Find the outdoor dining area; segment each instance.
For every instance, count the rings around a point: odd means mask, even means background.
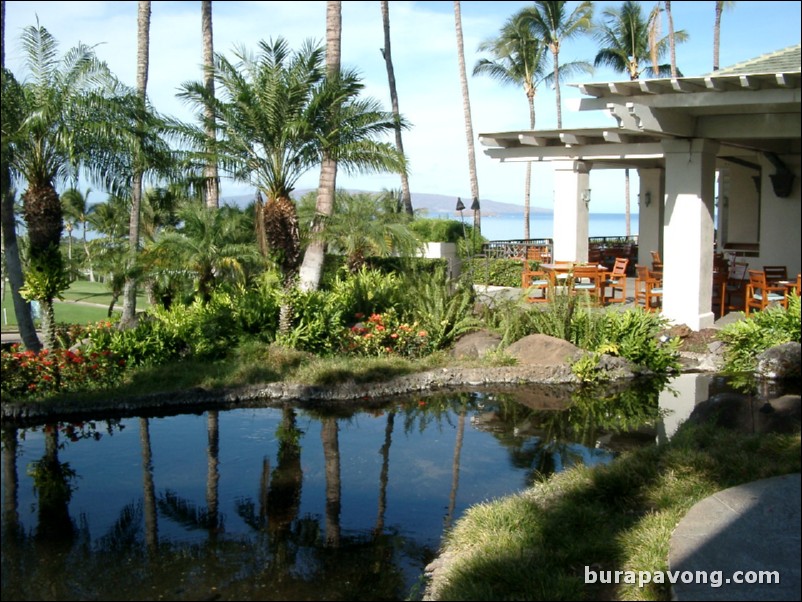
[[[652,265],[634,265],[634,278],[629,276],[630,257],[614,257],[612,268],[594,261],[582,262],[552,261],[548,247],[534,246],[528,248],[522,264],[521,286],[527,293],[526,300],[532,303],[548,303],[558,295],[582,295],[594,305],[628,304],[641,307],[648,312],[660,311],[662,306],[663,284],[663,264],[659,252],[651,251]],[[748,316],[750,312],[763,310],[773,304],[787,307],[788,298],[792,291],[800,295],[800,274],[789,281],[787,266],[764,266],[759,269],[752,269],[744,258],[715,253],[711,289],[711,310],[717,319],[732,311],[741,311]]]

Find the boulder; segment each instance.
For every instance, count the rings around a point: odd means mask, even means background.
[[[757,359],[757,364],[756,373],[758,377],[774,380],[799,379],[802,375],[802,345],[797,342],[789,342],[771,348],[760,354]]]
[[[473,332],[459,338],[455,343],[451,352],[453,357],[460,359],[472,359],[481,358],[489,352],[497,349],[501,342],[501,337],[497,334],[487,330],[480,330],[482,331]]]
[[[518,365],[557,366],[566,366],[582,355],[582,351],[570,342],[543,334],[535,334],[526,336],[507,347],[506,352],[518,360]]]

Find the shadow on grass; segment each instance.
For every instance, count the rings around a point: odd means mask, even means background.
[[[472,508],[448,536],[446,550],[458,553],[443,582],[434,581],[434,600],[535,600],[670,599],[669,585],[652,585],[642,588],[632,585],[585,584],[586,571],[667,571],[670,535],[679,520],[698,501],[720,490],[750,481],[800,471],[800,436],[796,434],[745,435],[717,428],[685,424],[667,445],[637,450],[619,458],[610,465],[593,469],[578,467],[556,475],[524,493]],[[470,551],[460,557],[460,550]]]

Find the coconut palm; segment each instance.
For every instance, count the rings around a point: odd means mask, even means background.
[[[97,59],[92,48],[80,44],[59,58],[57,42],[45,28],[37,24],[23,30],[22,43],[30,79],[23,84],[23,106],[26,117],[13,132],[8,132],[8,142],[13,148],[10,164],[16,176],[25,182],[26,188],[22,196],[24,214],[29,234],[31,266],[26,275],[25,293],[28,298],[39,300],[43,309],[43,334],[45,345],[51,347],[57,344],[54,334],[53,300],[68,284],[59,247],[63,224],[61,203],[55,187],[57,183],[74,180],[80,167],[90,179],[112,189],[121,177],[120,149],[132,141],[131,116],[137,107],[131,103],[129,91],[120,86],[105,64]]]
[[[134,169],[131,193],[131,209],[129,225],[129,269],[126,276],[123,295],[123,309],[121,320],[122,325],[131,325],[135,323],[136,315],[136,303],[137,283],[134,277],[132,268],[139,250],[141,200],[143,189],[143,168],[138,164]],[[137,30],[137,40],[136,93],[143,107],[147,97],[147,84],[149,65],[149,40],[151,9],[151,0],[139,0],[138,5]]]
[[[672,9],[670,0],[665,0],[664,4],[668,22],[669,30],[668,36],[670,57],[671,75],[672,79],[678,77],[677,65],[676,62],[675,35]]]
[[[391,102],[393,114],[398,121],[395,127],[395,139],[397,150],[404,155],[398,96],[391,52],[389,5],[387,0],[380,1],[384,35],[384,47],[382,50],[382,55],[385,61],[386,65]],[[411,197],[408,174],[404,171],[401,175],[401,194],[400,199],[406,213],[410,215],[414,214]]]
[[[260,54],[255,55],[241,48],[234,51],[235,62],[216,54],[215,80],[219,85],[219,97],[213,99],[217,121],[218,140],[216,147],[220,169],[236,180],[251,183],[265,198],[262,222],[269,247],[288,284],[293,281],[298,269],[300,250],[296,207],[290,196],[299,178],[320,163],[324,148],[332,152],[339,165],[350,172],[399,171],[405,167],[403,159],[391,144],[379,141],[378,137],[393,128],[392,115],[382,111],[377,101],[358,99],[363,87],[354,71],[345,71],[335,80],[325,78],[323,49],[307,41],[298,52],[291,52],[286,41],[280,38],[273,41],[259,43]],[[179,96],[200,108],[209,97],[204,85],[198,83],[185,83]],[[187,124],[176,124],[176,130],[202,150],[206,137],[203,129]]]
[[[328,147],[323,147],[322,152],[317,204],[312,224],[312,233],[318,235],[324,230],[326,221],[332,214],[336,189],[337,159]],[[342,28],[341,1],[327,0],[326,8],[326,79],[334,81],[339,77],[341,65],[341,44]],[[315,290],[319,285],[325,253],[325,245],[322,236],[315,236],[310,242],[305,252],[300,271],[300,289],[305,290]],[[336,104],[331,107],[334,114],[338,112],[339,108]]]
[[[552,54],[553,82],[556,100],[557,120],[557,129],[562,128],[561,96],[560,87],[560,68],[559,55],[564,42],[571,39],[588,33],[592,28],[593,6],[591,1],[587,0],[580,3],[568,14],[565,0],[535,0],[534,7],[530,14],[531,24],[536,36],[548,46]]]
[[[214,59],[212,13],[212,0],[203,0],[201,4],[202,10],[202,33],[203,49],[204,83],[210,98],[214,98],[215,91],[214,76]],[[206,203],[209,208],[219,208],[219,181],[217,163],[211,158],[205,166],[205,187]],[[214,106],[210,102],[205,109],[206,126],[210,147],[214,146],[216,135],[214,124]]]
[[[609,7],[602,12],[604,22],[598,25],[596,37],[601,47],[596,56],[594,64],[598,66],[608,66],[620,72],[627,73],[631,81],[635,80],[645,73],[654,77],[669,76],[673,73],[671,64],[660,64],[659,60],[665,55],[669,45],[669,37],[657,38],[654,33],[659,30],[659,5],[646,17],[639,2],[627,0],[618,8]],[[630,178],[629,169],[625,169],[625,210],[626,236],[630,235]],[[687,38],[687,33],[683,30],[674,32],[673,42],[684,42]]]
[[[463,107],[468,155],[469,176],[472,196],[475,206],[478,202],[479,194],[478,177],[476,167],[474,139],[467,77],[465,64],[464,45],[461,17],[461,8],[459,0],[454,0],[455,24],[461,87],[462,93]],[[474,209],[474,228],[476,232],[481,232],[481,219],[479,209]]]
[[[735,2],[731,0],[716,0],[715,5],[715,18],[714,29],[713,52],[713,71],[717,71],[719,67],[720,29],[721,25],[721,20],[724,10],[734,6]]]
[[[665,77],[671,75],[671,66],[667,64],[656,64],[655,59],[662,59],[669,47],[669,40],[668,36],[657,39],[649,38],[655,22],[659,20],[659,10],[654,10],[646,17],[639,2],[629,0],[622,3],[620,7],[609,7],[603,11],[603,22],[598,25],[596,37],[600,46],[594,62],[595,66],[606,66],[627,74],[633,82],[644,74],[654,77]],[[689,37],[683,29],[674,33],[675,42],[684,42]]]
[[[90,281],[94,281],[94,277],[87,239],[87,227],[89,220],[89,212],[93,209],[88,204],[88,198],[92,188],[87,188],[86,192],[82,193],[79,189],[72,187],[63,192],[61,196],[62,210],[64,215],[65,225],[68,235],[68,258],[72,262],[72,232],[76,225],[80,224],[82,231],[82,241],[90,277]]]
[[[530,129],[534,129],[536,124],[535,99],[538,86],[553,80],[555,74],[547,69],[548,48],[535,34],[532,28],[531,8],[525,8],[514,15],[506,22],[500,31],[498,37],[481,43],[478,50],[489,53],[491,58],[481,58],[474,66],[473,75],[487,75],[503,84],[522,87],[528,101]],[[530,225],[531,162],[527,161],[524,198],[524,239],[530,238]],[[591,64],[584,62],[573,62],[562,65],[559,73],[560,77],[566,77],[578,71],[592,72]]]

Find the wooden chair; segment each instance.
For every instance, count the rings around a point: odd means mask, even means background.
[[[645,311],[650,312],[658,309],[662,302],[662,296],[663,292],[661,279],[655,277],[654,273],[649,271],[648,266],[636,265],[635,296],[635,302],[637,306],[643,303]]]
[[[712,283],[712,291],[711,308],[714,314],[718,308],[718,318],[724,317],[726,307],[727,285],[729,276],[728,271],[724,265],[716,266],[714,263]]]
[[[570,287],[571,294],[577,294],[586,293],[594,302],[599,303],[601,299],[602,284],[601,283],[602,274],[599,270],[598,266],[574,266],[571,276]]]
[[[749,270],[749,284],[747,285],[745,309],[746,316],[750,315],[750,309],[764,310],[770,303],[779,302],[783,307],[787,307],[787,299],[785,293],[785,287],[772,287],[767,282],[765,272],[756,270]]]
[[[547,273],[542,270],[530,270],[524,272],[522,286],[526,292],[526,300],[533,303],[540,302],[549,302],[549,291],[552,287],[552,282]]]
[[[651,251],[652,263],[652,271],[657,273],[662,274],[663,270],[663,263],[660,255],[658,251]]]
[[[629,259],[625,257],[617,257],[610,273],[606,275],[606,278],[603,283],[601,293],[602,301],[606,303],[622,303],[626,302],[627,294],[627,275],[626,275]],[[606,288],[610,288],[612,292],[609,298],[606,297]],[[616,290],[621,291],[621,297],[616,299]]]
[[[740,310],[745,307],[746,297],[746,290],[748,283],[748,262],[740,261],[735,260],[730,265],[726,289],[726,298],[725,303],[727,311]]]
[[[763,271],[766,277],[767,284],[770,286],[777,286],[777,283],[788,281],[787,269],[786,266],[764,266]]]

